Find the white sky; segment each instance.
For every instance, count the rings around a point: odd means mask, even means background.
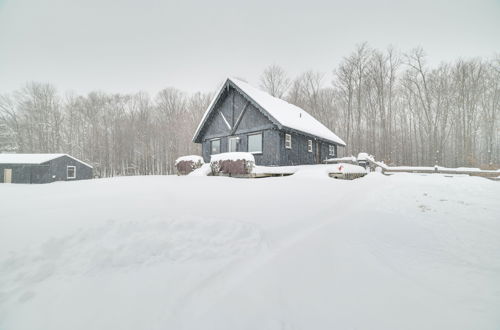
[[[227,75],[242,77],[254,84],[265,67],[273,63],[281,64],[292,76],[310,69],[326,72],[329,81],[332,69],[361,42],[366,41],[373,47],[384,48],[390,44],[404,51],[422,45],[432,64],[464,57],[489,57],[500,51],[500,0],[443,0],[393,1],[373,0],[339,1],[293,0],[211,1],[119,0],[0,0],[0,93],[11,92],[29,81],[51,82],[61,91],[72,90],[83,94],[95,89],[110,92],[135,92],[142,90],[153,94],[165,87],[173,86],[189,92],[214,90]]]

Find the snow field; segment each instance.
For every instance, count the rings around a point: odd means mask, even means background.
[[[0,218],[0,329],[333,329],[497,329],[500,322],[500,186],[497,182],[469,176],[449,177],[440,175],[396,174],[389,177],[374,173],[353,181],[335,180],[323,175],[304,174],[286,177],[257,179],[235,179],[223,177],[161,176],[119,178],[38,185],[0,185],[2,212]]]

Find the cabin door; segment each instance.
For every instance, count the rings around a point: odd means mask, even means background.
[[[237,137],[230,137],[228,143],[228,152],[236,152],[237,150],[237,146],[239,138]]]
[[[12,169],[4,169],[4,183],[11,183],[12,181]]]
[[[321,156],[321,150],[319,141],[316,141],[316,163],[319,164],[320,164]]]

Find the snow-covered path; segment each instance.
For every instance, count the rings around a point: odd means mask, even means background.
[[[304,176],[261,179],[235,179],[219,177],[133,177],[33,186],[0,184],[0,329],[370,329],[498,329],[500,321],[500,183],[481,178],[402,174],[389,177],[371,174],[364,178],[352,181],[333,180],[327,177]]]

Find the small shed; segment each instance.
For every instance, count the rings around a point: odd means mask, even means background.
[[[93,175],[93,167],[90,165],[67,154],[0,154],[0,183],[22,183],[29,184],[48,183],[56,181],[67,181],[91,179]]]

